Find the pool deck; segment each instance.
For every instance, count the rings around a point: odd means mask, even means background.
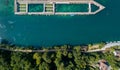
[[[92,15],[93,13],[93,15],[99,12],[105,8],[105,7],[93,0],[14,0],[14,11],[16,15],[26,15],[24,14],[33,15]],[[86,12],[56,12],[55,9],[55,4],[88,4],[88,11]],[[43,12],[29,12],[28,9],[28,5],[30,4],[43,4]],[[91,4],[93,4],[97,6],[98,8],[99,6],[99,9],[93,12],[91,11],[92,7],[91,9]],[[52,5],[51,11],[46,11],[46,7],[48,7],[45,5],[50,4]],[[22,7],[21,9],[26,9],[23,11],[18,11],[19,7],[19,5],[20,5],[23,4],[26,6],[24,8]]]

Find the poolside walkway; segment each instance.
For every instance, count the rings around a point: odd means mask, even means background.
[[[24,15],[22,14],[26,15],[24,14],[33,15],[86,15],[95,14],[99,12],[105,8],[105,7],[98,3],[93,0],[15,0],[14,3],[14,10],[15,14],[20,15]],[[55,11],[56,7],[55,4],[88,4],[88,11],[86,12],[57,12]],[[28,9],[28,5],[30,4],[43,4],[43,12],[29,12]],[[97,6],[98,8],[99,6],[99,9],[93,12],[91,10],[91,4],[93,4]],[[45,11],[46,9],[46,5],[48,4],[52,4],[52,10],[50,11]],[[21,7],[18,7],[22,4],[26,5],[25,6],[24,8],[25,10],[24,11],[20,11],[21,9]]]

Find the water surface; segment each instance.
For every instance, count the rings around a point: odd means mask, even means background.
[[[120,40],[120,4],[120,0],[112,1],[114,0],[98,0],[99,3],[103,4],[106,8],[102,11],[99,13],[95,15],[83,16],[38,16],[36,15],[32,16],[24,15],[22,16],[14,15],[13,10],[13,4],[12,0],[0,0],[0,37],[6,39],[15,44],[22,45],[26,45],[43,46],[47,46],[58,45],[69,44],[73,45],[80,44],[85,44],[98,42],[105,41],[113,41]]]

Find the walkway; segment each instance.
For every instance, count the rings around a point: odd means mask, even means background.
[[[42,52],[40,53],[45,52],[54,52],[59,51],[55,49],[45,50],[30,50],[24,49],[26,50],[16,49],[12,49],[14,50],[5,48],[0,48],[0,50],[2,50],[14,52],[29,52],[27,53],[34,52]],[[64,49],[60,49],[60,51],[64,51]],[[69,51],[73,51],[71,50],[66,50]]]
[[[107,49],[108,48],[110,48],[116,46],[120,46],[120,41],[115,41],[117,42],[113,42],[107,43],[103,48],[99,49],[93,50],[86,51],[89,52],[94,52],[103,51]]]
[[[118,41],[114,42],[116,41],[108,43],[101,49],[104,50],[107,48],[110,48],[114,46],[120,46],[120,41]]]
[[[14,8],[15,14],[20,15],[26,14],[31,15],[86,15],[95,14],[99,12],[105,8],[105,7],[98,3],[93,0],[15,0],[14,3]],[[55,4],[88,4],[88,11],[86,12],[57,12],[55,11],[56,7]],[[29,12],[28,9],[28,5],[30,4],[43,4],[43,12]],[[91,11],[91,4],[93,4],[97,6],[98,7],[100,8],[94,12]],[[49,12],[44,10],[46,10],[46,5],[48,4],[52,4],[52,9],[51,7],[52,11]],[[21,10],[21,7],[18,7],[22,4],[23,5],[24,3],[25,7],[25,8],[24,12],[22,9],[22,11],[18,11]]]
[[[55,49],[45,50],[25,50],[17,49],[11,50],[13,49],[0,48],[2,50],[10,51],[15,52],[52,52],[59,51]],[[100,49],[92,50],[86,51],[89,52],[97,52],[107,50],[105,49],[110,48],[114,46],[120,46],[120,41],[116,41],[118,42],[113,42],[107,43],[104,47]],[[60,51],[64,51],[64,49],[60,49]],[[73,51],[71,50],[66,50],[69,51]]]

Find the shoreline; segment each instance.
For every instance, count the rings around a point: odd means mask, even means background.
[[[93,70],[98,70],[99,66],[98,67],[98,62],[101,60],[105,60],[109,63],[109,67],[110,67],[115,70],[119,69],[119,66],[116,66],[119,64],[120,60],[119,58],[115,57],[115,54],[114,56],[113,52],[115,48],[119,48],[120,46],[107,49],[103,51],[92,52],[88,52],[84,50],[89,46],[88,50],[89,49],[93,50],[97,48],[97,47],[102,49],[106,44],[100,43],[101,44],[96,44],[92,45],[90,44],[87,46],[82,47],[80,46],[71,46],[67,45],[59,46],[55,46],[51,48],[42,48],[38,50],[39,49],[32,48],[28,48],[16,46],[15,45],[9,46],[9,44],[0,44],[0,56],[1,60],[0,61],[2,67],[5,68],[2,65],[5,65],[6,70],[8,69],[13,70],[15,68],[18,70],[22,70],[20,69],[26,70],[26,66],[27,68],[27,70],[43,70],[45,69],[40,69],[40,67],[42,68],[48,68],[44,70],[61,70],[61,63],[64,64],[62,68],[62,70],[66,70],[66,68],[70,68],[68,70],[72,69],[73,70],[75,69],[80,70],[88,70],[86,69]],[[45,66],[40,66],[44,64],[46,64]],[[68,67],[71,65],[72,62],[72,67]],[[23,68],[24,62],[25,64],[25,66]],[[6,67],[6,65],[7,64],[8,67]],[[17,68],[15,67],[18,66]],[[5,64],[3,63],[7,63]],[[20,66],[21,64],[22,66]],[[27,66],[28,64],[28,68]],[[32,49],[34,50],[31,50]],[[114,64],[115,63],[117,64]],[[47,64],[47,67],[46,66]],[[32,68],[34,69],[31,69]],[[91,69],[92,68],[94,69]]]
[[[80,53],[81,52],[89,52],[87,53],[92,52],[100,52],[105,51],[105,50],[115,46],[120,46],[120,41],[108,42],[94,43],[87,44],[85,45],[86,44],[82,45],[61,45],[57,46],[59,45],[48,47],[37,47],[37,48],[34,46],[21,46],[13,44],[10,44],[8,41],[4,40],[2,41],[0,38],[0,43],[1,41],[0,45],[0,49],[2,50],[14,52],[55,52],[58,50],[55,48],[59,48],[59,51],[65,51],[63,50],[69,51],[73,51],[73,48],[80,47],[81,49]]]

